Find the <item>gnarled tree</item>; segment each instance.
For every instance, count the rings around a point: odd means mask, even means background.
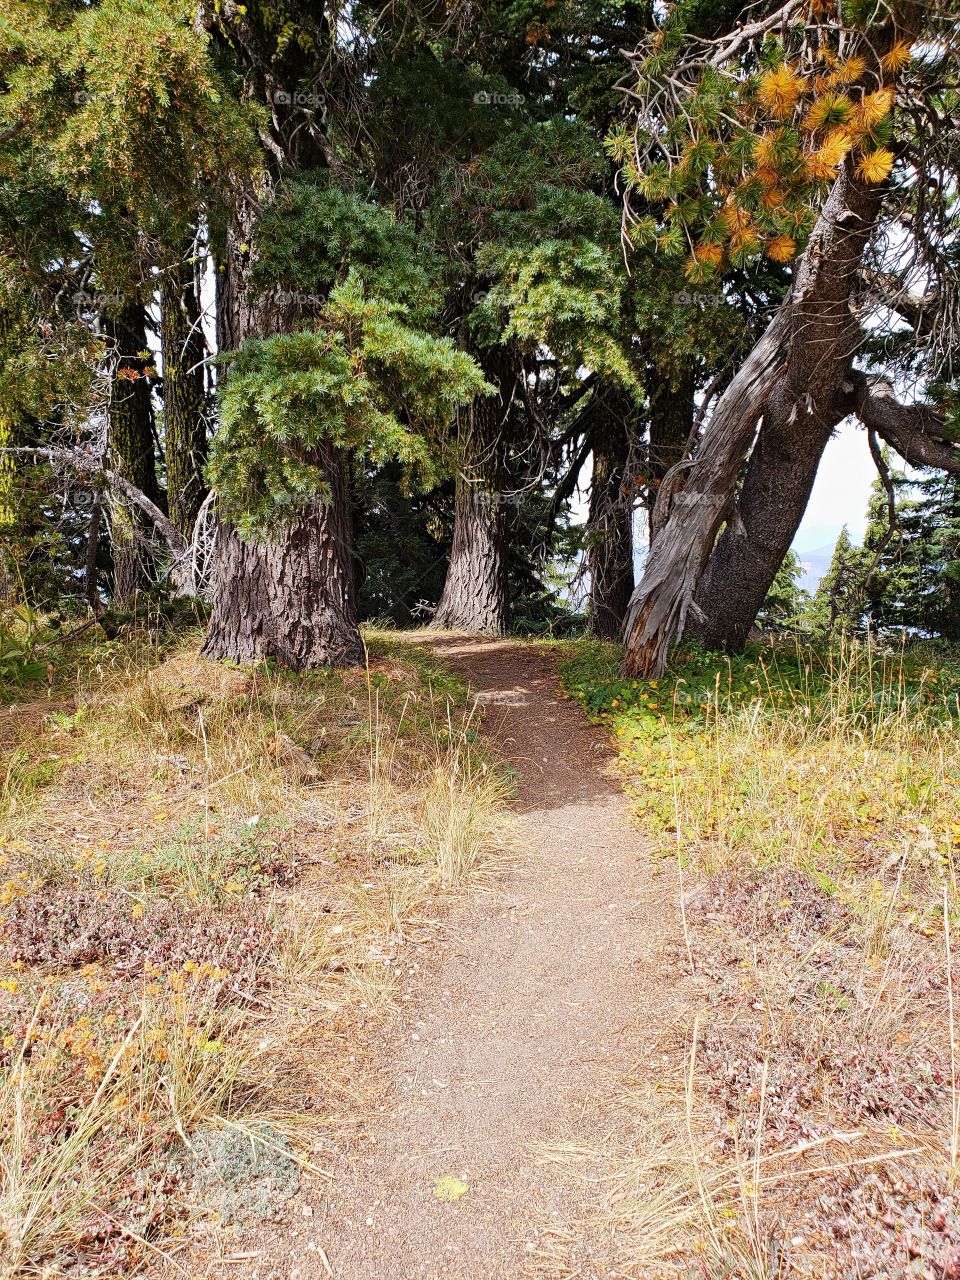
[[[938,465],[960,465],[935,405],[898,403],[867,390],[854,360],[869,347],[862,298],[867,272],[874,278],[886,228],[895,223],[922,248],[920,260],[899,249],[901,291],[912,268],[942,279],[934,296],[943,308],[955,307],[946,204],[925,199],[931,168],[938,169],[948,187],[957,164],[953,149],[937,142],[936,123],[954,74],[950,51],[956,34],[944,13],[912,3],[882,5],[843,27],[825,10],[791,4],[758,8],[726,35],[710,40],[686,36],[678,6],[636,60],[641,89],[635,132],[616,137],[630,190],[625,233],[640,244],[654,239],[668,252],[688,252],[687,275],[697,285],[718,277],[727,263],[740,267],[761,253],[785,263],[802,247],[789,292],[713,410],[694,454],[667,473],[656,503],[655,522],[659,531],[626,618],[625,670],[632,675],[662,672],[672,640],[691,631],[711,645],[741,646],[802,518],[824,448],[835,426],[851,412],[908,455],[939,458]],[[741,493],[735,492],[749,454]],[[666,207],[659,222],[650,210]]]

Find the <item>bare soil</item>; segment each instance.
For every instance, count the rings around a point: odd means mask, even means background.
[[[497,751],[517,771],[517,845],[513,864],[486,889],[463,894],[444,915],[444,937],[412,999],[385,1023],[376,1051],[385,1104],[370,1118],[361,1141],[341,1153],[331,1179],[313,1180],[286,1207],[281,1225],[270,1225],[221,1273],[243,1278],[332,1276],[342,1280],[494,1280],[528,1275],[609,1276],[604,1244],[584,1226],[597,1190],[582,1178],[571,1179],[549,1152],[562,1144],[594,1141],[614,1122],[606,1105],[622,1076],[654,1071],[676,986],[663,959],[679,932],[675,881],[669,871],[657,875],[630,817],[608,744],[577,707],[560,696],[549,650],[524,643],[423,634],[422,640],[471,683]],[[454,1204],[435,1197],[437,1180],[452,1175],[470,1187]],[[555,1241],[564,1240],[562,1264]]]

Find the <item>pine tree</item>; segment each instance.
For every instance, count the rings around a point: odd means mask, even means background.
[[[948,6],[834,10],[797,4],[787,10],[739,12],[727,31],[710,42],[691,30],[687,5],[668,7],[655,33],[636,51],[633,124],[612,132],[610,143],[628,186],[627,220],[632,240],[683,260],[689,281],[704,285],[763,256],[793,273],[793,287],[714,407],[694,458],[660,487],[660,528],[628,615],[626,673],[660,673],[673,640],[688,627],[713,648],[742,646],[802,518],[824,449],[838,423],[852,413],[914,463],[960,469],[943,402],[900,404],[885,378],[853,366],[856,354],[882,354],[882,343],[859,328],[855,301],[863,287],[861,273],[875,228],[889,218],[908,226],[925,261],[936,243],[937,272],[948,273],[956,215],[949,201],[938,201],[931,220],[926,194],[933,168],[952,189],[954,163],[933,158],[928,141],[949,118],[956,28]],[[949,367],[951,343],[940,340],[912,344],[931,384]],[[910,255],[898,252],[883,263],[884,294],[895,313]],[[945,305],[944,332],[955,332],[956,317],[944,290],[932,289],[933,309]],[[937,49],[935,57],[913,57],[920,47]]]
[[[863,549],[852,544],[847,525],[839,534],[827,572],[820,581],[812,599],[807,617],[810,629],[815,636],[829,637],[838,632],[856,631],[861,627],[865,603],[864,579],[866,563]]]

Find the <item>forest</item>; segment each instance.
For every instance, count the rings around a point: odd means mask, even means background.
[[[353,0],[0,0],[0,1267],[12,1277],[167,1275],[475,1280],[960,1277],[960,1083],[954,1022],[960,833],[960,11],[953,0],[494,0]],[[797,542],[818,483],[853,492],[833,444],[855,432],[872,472],[866,512],[837,506],[829,562],[811,582]]]

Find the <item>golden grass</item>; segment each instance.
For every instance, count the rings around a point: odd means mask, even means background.
[[[70,912],[104,900],[135,933],[138,922],[165,930],[151,958],[128,975],[112,952],[73,966],[58,957],[55,925],[29,944],[38,958],[0,966],[0,1261],[6,1274],[50,1273],[82,1257],[92,1274],[117,1274],[171,1248],[190,1217],[176,1190],[164,1191],[165,1170],[189,1158],[198,1135],[229,1129],[260,1143],[283,1142],[284,1157],[321,1171],[337,1135],[349,1134],[383,1086],[364,1066],[373,1029],[395,1002],[405,946],[432,938],[435,891],[467,879],[494,859],[503,834],[503,784],[485,757],[462,688],[428,655],[387,635],[376,635],[367,671],[296,676],[267,670],[234,670],[199,658],[194,636],[166,653],[146,648],[130,659],[112,646],[79,672],[73,699],[54,708],[7,757],[0,835],[0,912],[25,914],[62,901]],[[223,957],[183,959],[163,904],[182,904],[183,920],[220,920],[256,934],[247,968],[234,974],[229,940]],[[438,805],[438,769],[451,768],[455,780]]]
[[[954,973],[950,961],[960,912],[956,871],[960,840],[960,743],[955,660],[846,642],[825,654],[757,652],[731,663],[696,657],[663,682],[623,682],[607,649],[569,649],[567,687],[615,735],[629,792],[655,856],[678,860],[685,939],[677,940],[675,1012],[687,1035],[665,1044],[664,1078],[654,1085],[645,1072],[611,1100],[612,1140],[594,1150],[556,1153],[574,1176],[600,1178],[591,1224],[617,1274],[645,1279],[687,1273],[709,1280],[759,1280],[774,1277],[900,1274],[910,1259],[899,1242],[904,1212],[917,1212],[927,1234],[917,1247],[931,1266],[950,1249],[949,1229],[929,1226],[952,1189],[960,1131]],[[545,1274],[574,1276],[574,1242],[558,1240]],[[866,1221],[870,1202],[856,1200],[856,1185],[875,1173],[882,1181],[870,1194],[892,1206]],[[847,1217],[866,1232],[856,1257],[844,1253]],[[934,1186],[906,1206],[902,1186]]]

